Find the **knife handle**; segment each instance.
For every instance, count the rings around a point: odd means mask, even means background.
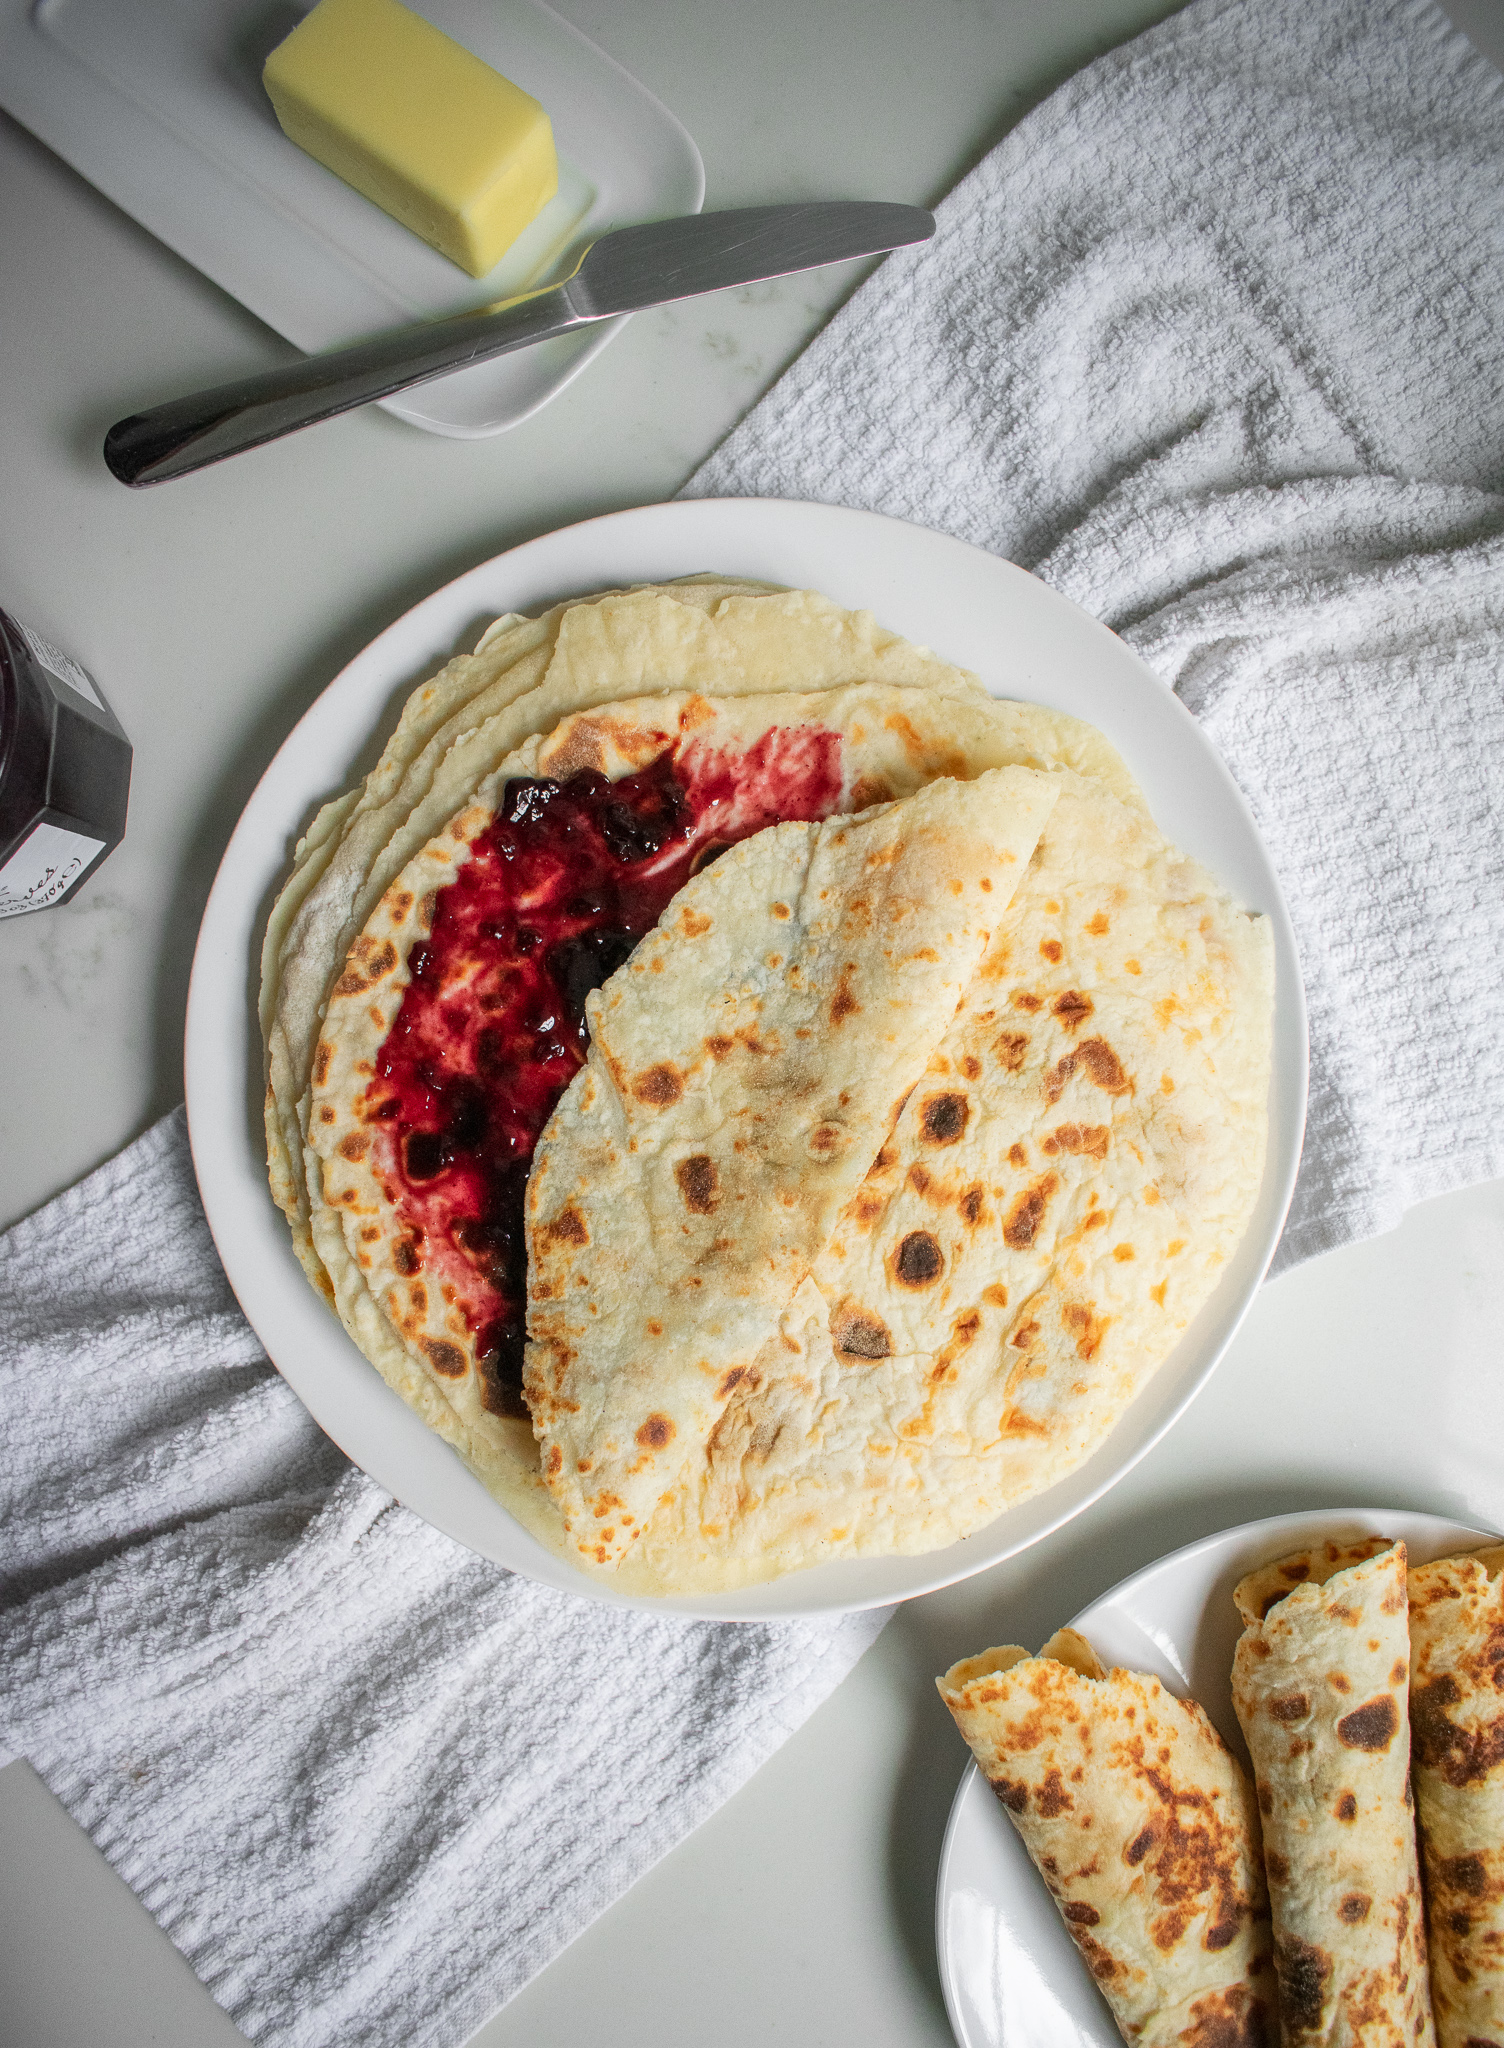
[[[576,310],[566,282],[484,310],[414,327],[194,394],[125,418],[111,427],[104,441],[104,459],[113,476],[134,488],[177,477],[412,385],[574,329],[594,317]]]

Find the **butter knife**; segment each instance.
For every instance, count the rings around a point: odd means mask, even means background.
[[[887,202],[823,201],[758,207],[698,215],[618,229],[589,245],[569,278],[546,288],[473,312],[425,323],[157,406],[117,422],[104,438],[104,461],[120,482],[138,487],[177,477],[423,381],[591,324],[653,306],[928,240],[934,229],[933,215],[920,208]]]

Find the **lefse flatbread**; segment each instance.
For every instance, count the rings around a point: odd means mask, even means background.
[[[1440,2048],[1504,2048],[1504,1546],[1419,1566],[1409,1574],[1411,1659],[1410,1700],[1414,1786],[1426,1886],[1433,2005]]]
[[[816,595],[705,577],[559,605],[536,621],[509,616],[413,695],[373,775],[315,819],[266,932],[262,997],[270,1176],[306,1271],[380,1372],[542,1542],[636,1591],[715,1590],[855,1551],[928,1548],[967,1531],[1086,1457],[1171,1346],[1244,1228],[1263,1163],[1270,1001],[1268,933],[1156,834],[1132,779],[1100,733],[1057,712],[988,698],[974,678]],[[483,1084],[493,1005],[526,969],[521,908],[498,951],[470,884],[503,861],[498,807],[514,800],[538,813],[589,785],[595,832],[621,790],[640,825],[666,780],[684,782],[694,829],[634,869],[665,890],[723,847],[782,818],[842,815],[1011,765],[1048,773],[1061,794],[1013,912],[1011,949],[975,976],[909,1104],[707,1437],[695,1422],[686,1460],[624,1564],[613,1538],[603,1563],[565,1535],[520,1393],[521,1322],[498,1344],[497,1287],[521,1303],[521,1194],[470,1205],[446,1151],[487,1086],[505,1121],[508,1082]],[[586,986],[659,916],[650,888],[621,932],[568,926]],[[439,1075],[449,1107],[411,1125],[428,1161],[392,1145],[428,1075]],[[541,1009],[536,1040],[551,1104],[573,1070]],[[512,1176],[522,1173],[546,1111],[513,1133]],[[792,804],[773,793],[791,760],[811,769]],[[468,900],[475,944],[456,945],[454,906]],[[566,864],[550,887],[567,923],[574,910]]]
[[[1269,931],[1167,842],[1141,809],[1068,772],[1027,874],[921,1083],[712,1439],[647,1532],[639,1566],[665,1583],[722,1585],[844,1554],[928,1549],[966,1534],[1076,1465],[1101,1441],[1206,1297],[1246,1226],[1261,1176],[1265,1141],[1272,978]]]
[[[596,1564],[612,1564],[631,1547],[752,1367],[949,1024],[1057,797],[1053,778],[1011,767],[965,783],[938,781],[903,803],[820,825],[780,825],[743,843],[678,894],[660,926],[589,1004],[591,1055],[543,1134],[529,1186],[529,1345],[525,1385],[546,1473],[573,1543]]]
[[[1270,2048],[1277,2042],[1268,1904],[1261,1870],[1258,1814],[1247,1778],[1198,1704],[1177,1697],[1151,1676],[1119,1669],[1107,1673],[1083,1636],[1063,1629],[1034,1657],[1014,1645],[959,1662],[937,1682],[942,1697],[1046,1883],[1125,2040],[1147,2048]]]
[[[1233,1595],[1247,1626],[1235,1653],[1232,1698],[1254,1765],[1264,1837],[1285,2048],[1319,2044],[1427,2044],[1435,2041],[1427,1979],[1427,1954],[1410,1789],[1409,1659],[1405,1545],[1377,1543],[1331,1544],[1278,1561],[1241,1582]]]
[[[329,994],[310,1079],[293,1123],[308,1132],[308,1175],[303,1217],[317,1274],[355,1340],[396,1391],[457,1448],[492,1491],[540,1537],[558,1547],[562,1534],[543,1488],[532,1431],[523,1409],[500,1401],[479,1348],[486,1315],[474,1263],[434,1231],[415,1236],[373,1082],[411,986],[410,959],[430,941],[437,893],[457,880],[516,778],[568,777],[584,768],[615,781],[672,760],[695,793],[703,784],[715,798],[694,843],[707,848],[762,824],[760,775],[819,755],[830,763],[829,785],[802,793],[817,810],[843,814],[879,800],[911,794],[942,774],[976,775],[1002,762],[1054,760],[1040,750],[1047,740],[1074,759],[1091,759],[1137,802],[1132,783],[1101,740],[1056,714],[1035,715],[1030,707],[953,702],[945,693],[860,685],[810,696],[711,699],[684,693],[605,707],[569,718],[504,758],[461,811],[398,872],[355,941]],[[478,957],[454,962],[458,985],[441,1006],[488,1004],[511,970]],[[480,1013],[460,1065],[473,1067],[488,1023]]]

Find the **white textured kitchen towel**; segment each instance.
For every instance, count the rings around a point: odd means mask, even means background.
[[[772,1625],[714,1625],[606,1608],[546,1590],[474,1557],[412,1516],[346,1462],[270,1366],[235,1304],[203,1220],[179,1111],[85,1182],[0,1239],[0,1740],[29,1760],[139,1895],[244,2033],[276,2048],[448,2048],[466,2035],[755,1771],[832,1690],[879,1631],[883,1614]]]
[[[811,499],[878,510],[952,533],[1029,567],[1123,634],[1200,718],[1249,798],[1283,881],[1298,931],[1311,1013],[1312,1089],[1303,1171],[1276,1267],[1393,1226],[1412,1200],[1504,1171],[1504,496],[1504,83],[1427,0],[1202,0],[1080,73],[1029,116],[944,202],[933,242],[889,259],[689,484],[689,494]]]

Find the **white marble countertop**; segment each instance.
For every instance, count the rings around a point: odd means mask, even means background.
[[[105,201],[20,128],[0,116],[0,355],[6,371],[0,414],[0,601],[74,653],[102,682],[137,747],[128,839],[74,905],[0,925],[0,1226],[85,1173],[181,1098],[182,1013],[198,917],[238,811],[285,731],[345,660],[419,597],[469,565],[576,518],[669,496],[857,282],[855,265],[639,316],[574,386],[512,434],[476,442],[440,441],[370,409],[161,490],[129,494],[108,477],[97,452],[106,425],[142,405],[284,359],[286,345]],[[903,1609],[849,1681],[754,1781],[628,1894],[475,2038],[485,2045],[571,2043],[607,2023],[620,2048],[715,2034],[721,2042],[946,2043],[931,1929],[939,1838],[964,1758],[930,1681],[953,1658],[998,1639],[1038,1640],[1095,1594],[1164,1551],[1229,1523],[1297,1508],[1387,1502],[1504,1527],[1504,1182],[1425,1205],[1391,1238],[1331,1255],[1266,1288],[1211,1384],[1159,1448],[1097,1508],[1012,1564]],[[758,1],[712,11],[684,0],[562,0],[560,10],[660,95],[701,145],[711,207],[835,193],[932,202],[1035,100],[1085,58],[1169,12],[1166,0]],[[240,2039],[145,1913],[23,1763],[0,1770],[0,2048],[166,2048]],[[1494,61],[1504,63],[1504,0],[1457,0],[1448,10]]]

